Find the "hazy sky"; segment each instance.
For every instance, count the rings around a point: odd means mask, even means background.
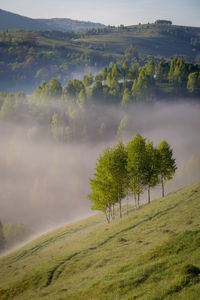
[[[200,0],[135,0],[58,0],[19,0],[21,1],[13,0],[0,0],[0,8],[6,10],[30,17],[35,18],[46,18],[59,17],[100,22],[106,24],[116,25],[123,24],[128,25],[142,23],[152,22],[159,18],[171,19],[174,24],[196,26],[200,26],[200,20],[199,16],[200,10]]]

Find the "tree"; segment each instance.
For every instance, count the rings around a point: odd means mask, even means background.
[[[117,65],[118,64],[114,64],[111,70],[112,78],[113,80],[118,81],[120,79],[121,79],[122,74],[121,73]]]
[[[101,81],[96,81],[92,89],[92,96],[95,101],[97,99],[98,100],[102,98],[103,96],[103,86]]]
[[[173,150],[167,142],[168,141],[164,140],[160,142],[157,148],[158,153],[159,157],[159,172],[160,180],[162,187],[162,197],[166,196],[165,195],[165,188],[164,190],[165,181],[171,180],[173,177],[177,168],[175,159],[173,157]]]
[[[154,81],[153,77],[152,77],[146,72],[146,68],[141,66],[138,78],[134,80],[132,88],[132,94],[138,102],[138,100],[147,100],[147,98],[151,98],[153,94],[152,93],[152,89]],[[148,72],[150,72],[149,70]]]
[[[2,252],[5,248],[5,239],[3,230],[3,226],[0,220],[0,252]]]
[[[125,61],[122,65],[121,71],[124,81],[126,79],[128,75],[129,69],[127,62]]]
[[[146,144],[146,163],[145,178],[145,182],[147,186],[148,196],[148,203],[150,203],[150,190],[151,188],[156,186],[159,182],[159,159],[158,152],[156,148],[154,148],[153,143],[149,139]]]
[[[104,212],[106,216],[107,222],[110,223],[110,221],[112,210],[112,205],[116,203],[118,200],[118,196],[115,183],[114,184],[113,178],[111,173],[112,165],[113,162],[111,156],[111,149],[107,148],[102,155],[98,158],[95,170],[96,170],[95,174],[94,174],[93,178],[90,178],[91,193],[88,195],[88,199],[92,201],[93,205],[91,208],[94,210],[99,210]]]
[[[90,71],[89,75],[84,75],[83,79],[83,83],[85,87],[87,87],[91,85],[92,85],[93,81],[93,76],[91,72]]]
[[[121,103],[121,106],[125,106],[128,102],[130,102],[132,97],[131,93],[128,88],[125,88],[123,91],[123,95]]]
[[[126,196],[127,190],[128,179],[126,165],[127,167],[127,152],[124,145],[121,140],[120,140],[116,146],[112,149],[111,154],[112,161],[111,168],[111,172],[113,180],[117,194],[118,202],[119,204],[120,218],[122,218],[121,202],[124,197]]]
[[[169,66],[168,62],[161,61],[161,63],[160,61],[156,69],[156,79],[161,82],[163,82],[167,81],[168,77],[169,70]]]
[[[199,94],[200,90],[200,73],[198,72],[192,72],[194,73],[190,73],[188,77],[187,88],[187,90],[191,93],[195,94]]]
[[[127,162],[127,167],[128,175],[130,182],[130,192],[135,195],[137,196],[137,208],[141,207],[140,206],[140,195],[143,191],[146,183],[145,179],[146,161],[146,150],[145,139],[139,134],[135,135],[132,140],[128,143],[126,148],[127,150],[128,157]]]
[[[133,63],[130,68],[128,74],[128,79],[133,80],[137,79],[139,73],[137,64]]]
[[[52,78],[49,83],[48,88],[49,86],[49,91],[50,97],[54,98],[58,98],[61,97],[62,93],[62,87],[58,80],[54,78]]]

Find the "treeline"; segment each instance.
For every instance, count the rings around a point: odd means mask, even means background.
[[[83,76],[83,80],[74,79],[68,81],[66,86],[62,87],[60,83],[56,79],[52,79],[48,86],[45,82],[35,90],[34,95],[41,99],[57,97],[64,99],[70,99],[74,102],[80,102],[82,103],[89,100],[107,104],[111,103],[125,105],[132,102],[147,102],[163,98],[176,96],[183,97],[200,97],[200,66],[185,62],[179,58],[174,58],[170,63],[163,61],[159,62],[157,65],[151,60],[145,65],[141,67],[134,63],[130,66],[126,61],[120,66],[114,64],[109,67],[104,67],[101,72],[94,76],[91,74]]]
[[[200,66],[184,62],[182,59],[174,58],[170,63],[163,61],[157,64],[151,60],[145,65],[141,67],[134,63],[130,65],[126,62],[121,65],[114,64],[109,67],[103,67],[102,71],[95,76],[91,73],[83,76],[82,80],[75,79],[67,81],[66,85],[62,86],[58,79],[52,78],[49,82],[43,81],[41,85],[37,87],[32,95],[27,97],[24,93],[7,94],[4,92],[0,92],[0,120],[15,122],[19,123],[23,121],[29,124],[41,125],[40,135],[46,128],[45,135],[61,142],[82,141],[87,141],[91,140],[96,141],[112,137],[127,127],[128,121],[126,115],[130,104],[141,103],[152,103],[169,99],[188,97],[198,101],[200,96]],[[99,116],[94,119],[97,113],[98,109],[110,104],[117,108],[120,106],[124,109],[124,113],[120,120],[110,120],[99,113]]]
[[[33,233],[31,229],[23,223],[22,222],[16,223],[18,224],[8,223],[2,224],[1,219],[0,222],[0,253],[3,251],[7,250],[15,245],[24,241]]]
[[[144,138],[139,133],[128,142],[126,147],[121,140],[112,148],[108,147],[100,157],[98,158],[94,175],[90,180],[91,192],[88,196],[88,199],[92,201],[92,210],[99,210],[105,213],[108,223],[115,218],[115,205],[119,203],[119,213],[122,218],[122,200],[127,197],[127,215],[128,213],[128,200],[131,195],[134,195],[136,208],[140,208],[140,196],[146,188],[148,192],[148,203],[150,203],[150,189],[161,183],[162,189],[162,196],[164,197],[165,193],[164,189],[165,181],[172,179],[177,168],[172,149],[166,140],[160,142],[157,147],[154,147],[153,142]]]

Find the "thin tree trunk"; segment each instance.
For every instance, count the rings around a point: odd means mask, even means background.
[[[119,206],[120,218],[122,218],[121,203],[121,200],[119,200]]]
[[[137,210],[137,203],[136,194],[134,193],[135,206]]]
[[[127,194],[127,217],[128,215],[128,210],[129,198],[129,191]]]
[[[107,210],[106,208],[105,213],[108,224],[110,224],[109,213],[108,215]]]
[[[111,220],[112,215],[111,208],[110,206],[109,208],[109,219]]]
[[[115,219],[115,210],[114,207],[115,209],[115,204],[113,204],[113,219]]]
[[[162,197],[166,196],[165,195],[164,186],[164,179],[165,178],[161,177],[162,191]]]
[[[140,207],[140,193],[137,194],[137,198],[138,210]]]
[[[148,185],[148,203],[149,205],[151,200],[150,199],[150,185]]]

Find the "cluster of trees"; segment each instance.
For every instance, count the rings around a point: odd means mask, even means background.
[[[87,52],[80,48],[79,50],[73,49],[65,42],[75,38],[79,38],[81,34],[71,33],[66,33],[55,31],[37,31],[9,30],[9,31],[0,31],[0,89],[15,90],[20,87],[29,92],[29,91],[43,80],[49,81],[52,77],[56,77],[63,83],[69,78],[73,76],[73,73],[84,72],[85,69],[96,68],[100,68],[111,61],[115,61],[114,57],[110,56],[105,56],[94,49]]]
[[[139,133],[130,140],[126,146],[120,141],[112,148],[107,148],[102,155],[98,158],[96,166],[96,171],[94,175],[90,180],[91,192],[87,197],[93,202],[92,209],[95,210],[99,210],[104,212],[109,223],[111,219],[115,217],[114,207],[118,202],[120,218],[122,215],[122,211],[121,204],[123,199],[127,196],[127,215],[128,213],[128,199],[130,195],[133,195],[135,199],[136,207],[140,208],[140,196],[146,188],[148,192],[148,203],[150,203],[150,189],[161,183],[162,189],[162,196],[164,197],[165,192],[164,191],[165,181],[172,179],[177,168],[172,149],[166,140],[160,142],[157,147],[154,147],[153,142],[144,138]]]
[[[3,251],[8,249],[12,247],[18,243],[22,242],[26,239],[33,233],[31,229],[23,223],[22,222],[16,223],[18,224],[8,223],[2,224],[1,219],[0,222],[0,253]]]
[[[140,103],[152,101],[159,101],[165,97],[183,96],[192,97],[197,100],[200,96],[200,67],[186,62],[179,58],[174,58],[170,64],[165,61],[161,61],[156,65],[151,59],[148,63],[141,67],[134,63],[130,65],[125,61],[122,65],[112,64],[108,67],[105,66],[95,77],[92,73],[83,76],[82,80],[75,79],[67,81],[66,85],[62,86],[56,78],[52,78],[49,82],[43,81],[41,85],[36,88],[33,95],[27,97],[24,93],[20,92],[13,94],[7,94],[4,92],[0,92],[0,120],[13,121],[20,121],[31,122],[32,119],[37,125],[46,126],[46,135],[51,136],[55,139],[60,141],[85,140],[97,140],[109,135],[109,127],[114,129],[116,135],[119,126],[123,125],[125,120],[119,120],[119,122],[110,126],[108,120],[99,119],[95,120],[95,126],[90,126],[90,120],[95,112],[95,107],[111,104],[116,106],[120,105],[127,109],[131,103]]]
[[[68,81],[66,86],[62,88],[61,84],[56,79],[52,79],[48,85],[45,83],[36,89],[34,93],[36,97],[44,98],[61,97],[64,99],[70,99],[74,102],[80,102],[82,103],[88,100],[99,101],[106,103],[119,103],[123,106],[131,102],[149,101],[155,99],[159,99],[161,96],[166,97],[172,96],[173,94],[181,96],[189,96],[200,97],[200,66],[185,62],[179,58],[174,58],[170,64],[165,61],[160,61],[157,65],[151,60],[145,65],[139,68],[135,62],[130,67],[126,61],[120,66],[113,64],[108,67],[103,67],[102,71],[95,76],[91,73],[84,76],[82,81],[77,79],[71,80]],[[52,87],[54,91],[52,93]]]

